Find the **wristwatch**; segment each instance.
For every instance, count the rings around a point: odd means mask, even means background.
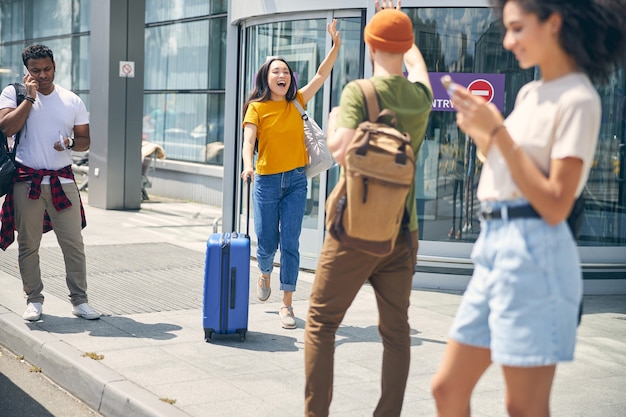
[[[69,143],[67,147],[67,149],[73,149],[75,145],[75,141],[73,137],[68,137],[69,141]]]

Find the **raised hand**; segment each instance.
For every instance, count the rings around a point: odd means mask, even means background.
[[[395,8],[396,10],[400,10],[401,8],[401,0],[397,0],[397,4],[394,8],[393,1],[394,0],[384,0],[378,1],[380,0],[375,0],[375,7],[377,12],[383,9],[391,9]]]
[[[335,45],[339,46],[341,42],[340,35],[340,33],[337,29],[337,20],[335,19],[334,18],[332,24],[327,24],[327,30],[331,37],[333,41],[333,45]]]

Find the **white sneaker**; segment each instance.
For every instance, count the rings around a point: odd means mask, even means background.
[[[42,313],[42,303],[35,302],[27,303],[27,307],[23,314],[23,319],[30,321],[35,321],[39,320]]]
[[[72,312],[75,316],[80,317],[84,319],[90,320],[99,319],[102,315],[87,303],[83,303],[73,307]]]

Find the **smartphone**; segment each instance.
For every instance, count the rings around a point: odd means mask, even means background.
[[[452,96],[456,88],[456,84],[453,81],[450,75],[446,74],[447,75],[442,76],[440,80],[447,92],[450,97]]]

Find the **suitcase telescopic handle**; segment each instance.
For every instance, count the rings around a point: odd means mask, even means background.
[[[250,216],[250,212],[251,188],[251,180],[248,176],[245,180],[247,187],[247,199],[246,220],[246,235],[249,239]]]

